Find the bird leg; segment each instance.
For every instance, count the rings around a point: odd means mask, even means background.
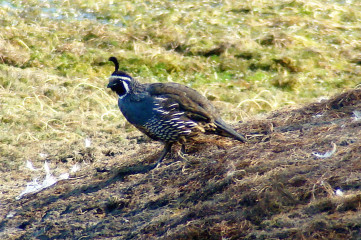
[[[173,143],[165,143],[165,145],[163,149],[158,157],[156,162],[155,165],[158,165],[164,158],[171,149]]]
[[[186,153],[186,151],[185,144],[182,144],[181,147],[181,152],[182,154]]]
[[[185,144],[183,144],[182,143],[181,148],[178,153],[178,155],[182,160],[186,160],[187,161],[186,157],[185,156],[186,151]]]
[[[131,174],[141,173],[145,173],[151,170],[156,168],[164,158],[171,149],[171,147],[173,143],[165,143],[165,145],[162,151],[155,162],[151,164],[144,166],[140,167],[140,168],[137,166],[138,167],[134,167],[130,170],[127,171],[132,173]]]

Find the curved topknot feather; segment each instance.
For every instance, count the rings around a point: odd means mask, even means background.
[[[112,56],[112,58],[111,56],[108,60],[114,63],[115,67],[115,71],[116,73],[119,69],[119,63],[117,59],[117,58]]]

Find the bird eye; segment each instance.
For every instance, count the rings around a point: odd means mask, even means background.
[[[126,95],[129,91],[129,89],[128,82],[120,80],[121,79],[116,79],[114,80],[109,82],[108,87],[112,89],[112,91],[116,92],[120,97],[122,97]]]

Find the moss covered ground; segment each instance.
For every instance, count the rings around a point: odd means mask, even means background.
[[[129,156],[143,156],[133,161],[148,159],[157,144],[142,137],[121,115],[116,104],[116,96],[106,89],[107,79],[115,67],[106,60],[111,56],[118,57],[122,69],[143,82],[176,82],[185,84],[196,89],[213,102],[225,120],[238,126],[240,121],[247,122],[264,114],[305,104],[313,103],[359,87],[361,80],[361,2],[354,0],[274,1],[270,0],[254,1],[85,1],[42,1],[38,0],[22,1],[0,1],[0,204],[6,205],[20,193],[33,176],[24,167],[26,160],[31,160],[38,168],[46,160],[60,172],[78,163],[83,165],[82,171],[93,174],[94,169],[105,170],[127,161]],[[235,228],[257,229],[245,221],[237,227],[224,220],[211,225],[218,231],[231,231]],[[258,129],[244,129],[249,138]],[[84,147],[84,139],[91,139],[91,149]],[[173,216],[182,217],[181,210],[172,212]],[[105,200],[111,197],[104,193],[99,199]],[[241,166],[242,158],[232,160]],[[163,213],[159,218],[171,218],[168,214]],[[168,199],[171,203],[177,199]],[[118,196],[113,196],[117,203]],[[220,163],[225,161],[221,156]]]

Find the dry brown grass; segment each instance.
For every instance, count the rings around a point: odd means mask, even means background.
[[[86,162],[84,169],[77,173],[77,178],[59,183],[54,187],[18,201],[13,200],[16,192],[8,191],[2,205],[0,214],[4,217],[0,224],[3,238],[66,238],[173,239],[351,239],[357,239],[361,232],[361,220],[360,209],[361,203],[360,180],[361,135],[360,120],[354,118],[353,113],[361,108],[361,90],[352,90],[326,101],[299,108],[278,110],[266,116],[253,119],[237,126],[238,131],[246,133],[250,141],[243,145],[221,137],[214,137],[207,143],[198,143],[188,148],[188,154],[180,158],[177,149],[156,169],[143,173],[137,173],[138,167],[147,165],[159,144],[146,141],[138,134],[130,135],[125,144],[100,135],[93,137],[96,148],[84,149],[82,142],[76,142],[47,157],[66,165],[75,161]],[[336,152],[328,158],[318,158],[312,152],[324,153],[332,148],[332,144],[336,145]],[[338,188],[342,193],[336,194]],[[6,217],[10,213],[15,216]]]
[[[0,225],[4,237],[38,234],[52,236],[79,235],[102,236],[117,234],[125,237],[133,226],[134,234],[148,237],[161,236],[208,237],[248,236],[258,238],[281,231],[276,237],[341,238],[343,233],[348,237],[358,231],[359,227],[354,205],[357,201],[358,162],[353,161],[359,154],[357,145],[358,122],[347,122],[352,114],[349,103],[337,110],[338,103],[323,105],[318,103],[302,109],[277,111],[280,107],[313,102],[353,88],[360,82],[360,33],[361,5],[356,1],[323,0],[319,1],[285,0],[202,2],[179,1],[175,2],[153,1],[95,1],[91,0],[63,1],[14,1],[0,2],[0,191],[1,217],[12,208],[19,213],[13,218],[3,219]],[[188,148],[189,155],[186,162],[174,152],[169,162],[151,174],[129,174],[152,162],[154,151],[161,144],[148,141],[122,118],[116,105],[116,97],[105,90],[107,78],[114,68],[107,60],[111,54],[120,58],[122,69],[144,82],[180,82],[199,90],[219,108],[224,119],[235,124],[252,139],[252,144],[237,146],[231,141],[215,138],[207,144],[194,144]],[[81,179],[59,183],[55,188],[18,202],[13,199],[38,172],[30,172],[24,166],[26,160],[31,160],[38,169],[47,160],[56,174],[66,171],[76,163],[82,164]],[[337,165],[335,159],[313,159],[312,151],[326,151],[332,148],[332,142],[336,143],[341,162]],[[339,185],[344,186],[351,202],[331,198],[331,190]],[[135,221],[144,210],[146,215],[140,215],[148,225],[131,226],[127,220]],[[317,206],[324,209],[322,214],[314,212],[319,218],[314,222],[308,220]],[[341,226],[337,227],[329,218],[336,218],[340,212]],[[253,116],[275,110],[269,118]],[[84,147],[84,139],[92,139],[91,148]],[[313,236],[310,229],[327,229]],[[341,178],[328,179],[335,171]],[[53,218],[60,222],[60,227],[53,226]],[[292,199],[296,199],[296,209],[291,208]],[[281,184],[274,183],[275,176],[279,176]],[[219,212],[229,212],[231,208],[234,214],[223,215]],[[306,212],[305,203],[313,205]],[[83,221],[83,217],[90,220],[87,226]],[[288,210],[295,213],[296,218],[289,215]],[[202,212],[209,214],[202,220]],[[239,120],[248,122],[239,126]],[[69,222],[75,227],[68,230]],[[188,200],[202,198],[200,202]],[[335,212],[327,212],[327,206]]]

